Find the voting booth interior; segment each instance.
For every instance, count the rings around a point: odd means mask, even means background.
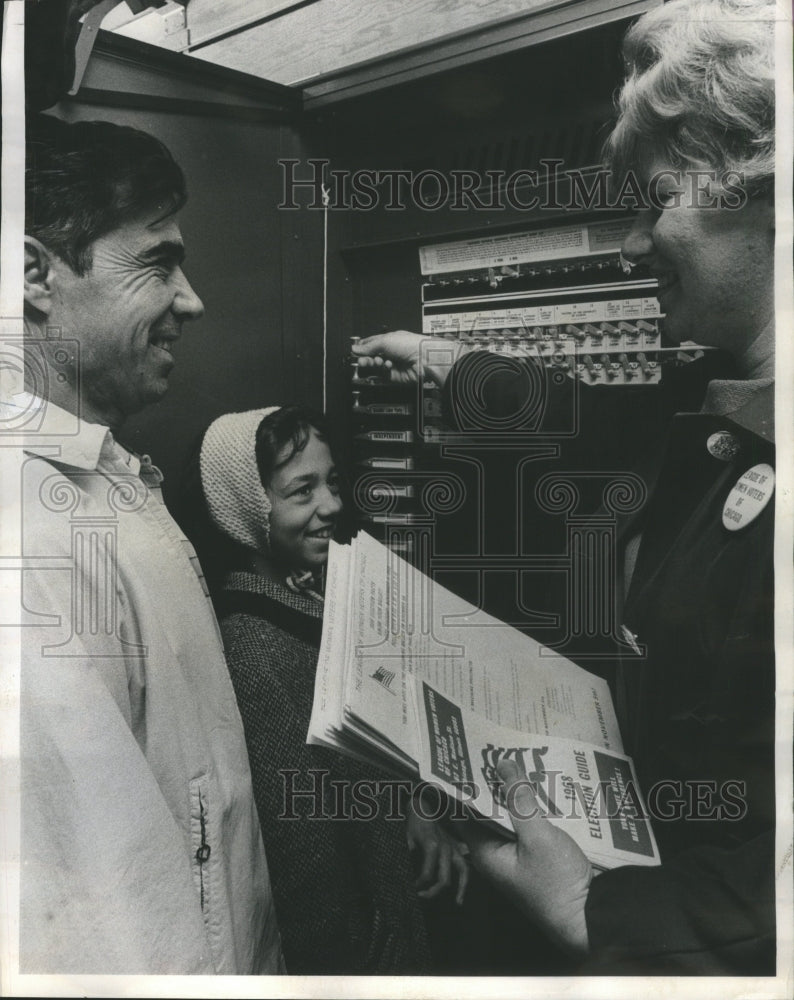
[[[189,453],[202,429],[221,413],[296,399],[326,409],[343,434],[359,515],[369,531],[419,562],[446,585],[518,627],[552,625],[533,604],[527,558],[563,562],[573,517],[599,507],[608,475],[631,469],[652,444],[666,416],[705,380],[700,352],[667,349],[653,280],[622,270],[618,247],[631,215],[624,202],[606,199],[598,170],[622,72],[619,42],[629,23],[654,3],[577,2],[541,4],[503,18],[362,61],[349,52],[347,65],[291,86],[266,80],[210,61],[212,48],[182,54],[107,31],[100,32],[79,90],[50,111],[69,120],[103,118],[140,127],[164,140],[186,172],[190,200],[182,214],[189,278],[205,303],[203,322],[185,327],[167,397],[124,428],[129,446],[152,455],[166,474],[166,499],[172,499]],[[400,388],[356,371],[350,357],[350,339],[401,327],[490,351],[498,368],[530,355],[537,376],[528,410],[507,410],[488,429],[471,413],[469,436],[450,433],[440,394],[431,382]],[[554,475],[561,470],[579,475],[575,503],[561,508],[554,499]],[[475,411],[488,386],[472,389]]]

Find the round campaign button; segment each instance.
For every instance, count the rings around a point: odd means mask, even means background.
[[[758,464],[747,470],[733,487],[724,505],[722,519],[724,527],[732,532],[745,528],[755,520],[768,504],[774,492],[775,476],[774,470],[767,464]]]
[[[722,461],[732,461],[736,456],[741,448],[738,440],[733,434],[728,431],[719,431],[710,435],[706,443],[707,451],[714,457]]]

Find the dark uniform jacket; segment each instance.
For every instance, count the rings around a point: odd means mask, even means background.
[[[586,907],[591,952],[581,971],[596,974],[648,974],[775,975],[774,849],[774,706],[773,575],[774,497],[751,522],[732,532],[723,525],[723,508],[741,475],[758,465],[774,466],[773,429],[774,387],[761,382],[734,407],[721,405],[718,416],[703,412],[677,413],[655,443],[649,430],[642,476],[649,490],[646,505],[618,525],[619,554],[630,540],[640,541],[617,633],[598,650],[600,658],[581,664],[610,680],[627,753],[632,754],[664,863],[658,868],[623,867],[594,877]],[[523,380],[506,375],[492,379],[483,396],[502,409],[518,408],[511,398]],[[598,464],[597,448],[611,432],[608,425],[598,433],[584,422],[577,447],[583,460]],[[463,368],[480,363],[475,355],[467,355],[453,368],[445,388],[447,411],[454,417]],[[650,429],[658,419],[656,389],[646,390]],[[690,384],[678,398],[691,406],[693,396]],[[722,383],[722,396],[730,395],[731,383]],[[590,408],[597,425],[598,405]]]
[[[773,975],[775,966],[774,858],[774,696],[775,686],[773,580],[774,498],[753,519],[732,532],[723,524],[723,509],[742,474],[760,465],[773,466],[773,386],[768,384],[730,415],[680,414],[673,418],[666,449],[650,499],[638,522],[624,526],[624,535],[639,529],[641,542],[623,612],[624,623],[642,654],[627,650],[618,663],[615,680],[616,704],[627,751],[632,754],[651,814],[664,865],[658,869],[623,868],[595,878],[587,901],[593,972],[737,975]]]

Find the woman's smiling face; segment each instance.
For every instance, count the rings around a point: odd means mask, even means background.
[[[270,516],[270,544],[273,557],[287,570],[309,569],[313,571],[324,565],[327,560],[329,547],[342,507],[339,491],[339,477],[327,442],[311,427],[305,446],[288,459],[294,445],[290,442],[282,448],[277,457],[276,466],[266,490],[272,505]]]
[[[733,208],[715,190],[711,208],[697,171],[672,171],[667,164],[656,160],[644,172],[646,182],[661,176],[655,200],[657,207],[641,210],[623,244],[623,255],[630,261],[644,264],[659,282],[658,294],[667,338],[677,343],[691,341],[725,349],[740,358],[748,346],[772,320],[774,269],[774,206],[770,197],[749,198],[741,207]],[[680,183],[674,181],[677,172]]]

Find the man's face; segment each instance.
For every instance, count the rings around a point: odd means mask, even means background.
[[[53,262],[56,278],[50,322],[60,325],[64,337],[74,337],[80,344],[81,415],[86,419],[118,426],[124,418],[163,397],[174,362],[171,352],[185,321],[201,317],[204,307],[189,284],[181,268],[184,252],[181,234],[174,215],[159,207],[142,213],[96,240],[92,246],[93,261],[89,272],[80,278],[59,258]]]
[[[641,211],[624,242],[623,253],[627,259],[645,264],[659,283],[659,298],[667,337],[675,342],[689,341],[724,348],[739,358],[773,319],[773,268],[774,248],[773,209],[767,198],[752,198],[740,208],[730,208],[725,200],[720,207],[705,207],[709,200],[719,202],[721,189],[715,187],[698,194],[697,186],[704,187],[703,179],[685,171],[676,173],[658,159],[649,165],[645,180],[658,176],[656,207]]]

